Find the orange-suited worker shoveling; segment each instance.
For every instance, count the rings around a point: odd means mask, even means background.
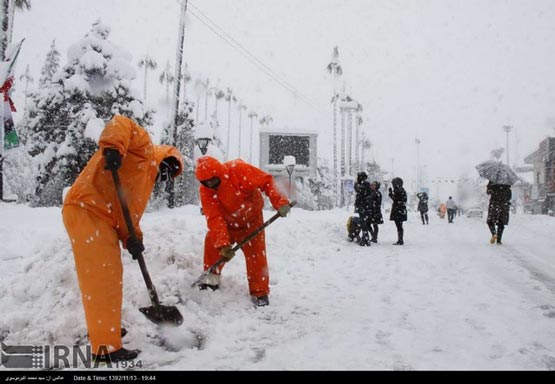
[[[226,261],[232,260],[235,252],[231,244],[239,243],[255,230],[263,225],[263,211],[264,201],[261,190],[268,196],[272,205],[278,212],[280,217],[285,217],[290,211],[289,201],[278,190],[271,175],[239,159],[221,163],[215,158],[205,156],[197,159],[195,173],[200,183],[200,195],[203,211],[207,221],[208,231],[205,238],[204,253],[204,270],[207,271],[222,258]],[[241,247],[245,256],[249,289],[257,306],[269,305],[269,274],[267,261],[264,230]],[[213,269],[212,273],[204,273],[199,284],[200,289],[218,289],[220,284],[220,274],[225,262]]]
[[[63,220],[72,245],[93,357],[96,361],[110,361],[131,360],[137,357],[140,351],[123,349],[121,338],[125,331],[121,327],[122,292],[123,274],[119,241],[139,262],[152,298],[157,302],[157,295],[148,275],[142,254],[144,250],[143,237],[139,223],[153,189],[155,182],[177,177],[183,170],[184,165],[181,153],[174,147],[162,145],[153,145],[147,131],[130,119],[117,114],[105,127],[99,139],[99,150],[94,154],[78,177],[65,198],[63,208]]]

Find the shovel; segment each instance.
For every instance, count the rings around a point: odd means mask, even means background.
[[[152,306],[140,308],[139,309],[149,320],[157,324],[164,323],[179,325],[183,323],[183,317],[179,311],[175,306],[169,306],[161,305],[154,285],[148,272],[142,252],[132,255],[137,259],[152,302]],[[120,182],[119,175],[117,170],[111,170],[118,197],[123,213],[126,224],[131,238],[136,239],[136,235],[131,218],[127,203],[123,194]]]
[[[235,252],[241,248],[245,244],[251,240],[256,236],[263,230],[281,216],[277,213],[257,228],[251,233],[243,240],[234,246],[232,249]],[[227,260],[222,256],[216,262],[200,275],[198,279],[192,283],[191,288],[198,284],[202,282],[205,277],[206,276],[211,273],[219,266]],[[292,207],[298,203],[294,199],[288,206]]]

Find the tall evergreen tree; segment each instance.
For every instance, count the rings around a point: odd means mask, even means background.
[[[35,204],[48,206],[61,204],[63,188],[72,184],[91,156],[97,148],[97,138],[102,126],[116,114],[120,114],[130,117],[146,128],[152,123],[152,110],[146,110],[136,96],[130,89],[130,84],[137,74],[131,63],[131,55],[108,40],[111,29],[97,20],[83,38],[69,48],[67,64],[62,70],[53,75],[51,83],[38,92],[35,98],[34,107],[25,118],[23,124],[26,133],[28,151],[38,158],[39,175]],[[43,144],[36,143],[39,138],[43,138]]]
[[[55,40],[53,40],[47,53],[46,58],[41,70],[41,76],[39,82],[39,86],[43,87],[48,85],[51,82],[54,75],[59,69],[60,65],[60,53],[57,49],[55,44]]]

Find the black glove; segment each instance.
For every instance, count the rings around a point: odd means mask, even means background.
[[[137,259],[137,255],[143,252],[145,248],[144,247],[142,240],[134,237],[129,237],[131,238],[128,238],[126,246],[127,246],[127,249],[132,256],[132,257],[135,261]]]
[[[121,156],[117,149],[108,148],[104,150],[103,155],[105,158],[106,163],[104,169],[109,170],[117,170],[120,168],[121,164]]]

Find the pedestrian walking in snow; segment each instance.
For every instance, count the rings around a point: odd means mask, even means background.
[[[354,208],[355,206],[355,213],[359,214],[361,229],[361,239],[359,243],[360,246],[371,246],[369,234],[370,226],[371,201],[370,199],[371,191],[370,184],[367,179],[368,177],[365,172],[359,172],[357,175],[357,180],[354,187],[356,194]]]
[[[156,181],[163,181],[177,176],[182,172],[184,163],[180,152],[172,146],[153,145],[147,131],[130,119],[117,114],[105,127],[99,139],[99,149],[91,158],[66,195],[62,211],[64,224],[71,241],[93,357],[97,361],[111,362],[135,359],[140,351],[123,349],[121,338],[126,332],[121,326],[122,294],[122,269],[120,242],[133,256],[144,251],[143,236],[139,223]],[[127,199],[136,237],[130,236],[112,176],[114,170],[118,171],[123,192]]]
[[[264,201],[261,190],[268,196],[273,206],[283,218],[290,212],[289,200],[279,192],[271,175],[239,159],[221,163],[217,159],[207,156],[197,159],[195,174],[201,185],[199,189],[201,202],[208,228],[204,245],[204,271],[206,271],[222,257],[227,261],[231,260],[235,253],[232,248],[232,244],[240,242],[256,229],[263,224],[263,212]],[[265,233],[262,231],[242,247],[246,262],[248,283],[250,293],[255,299],[257,306],[269,305],[269,274],[266,254]],[[208,288],[215,290],[220,286],[221,273],[224,263],[205,276],[199,287],[204,290]]]
[[[407,220],[407,210],[406,206],[407,198],[406,192],[403,187],[403,180],[398,177],[394,177],[392,181],[393,188],[389,187],[389,196],[393,201],[390,216],[390,220],[395,222],[397,230],[398,236],[398,241],[393,245],[404,245],[403,237],[404,235],[403,222]]]
[[[447,209],[448,223],[453,223],[453,220],[455,216],[457,208],[457,206],[453,199],[452,200],[452,196],[449,196],[449,198],[445,204],[445,205]]]
[[[422,193],[417,193],[417,197],[419,200],[418,207],[418,211],[420,212],[422,223],[423,225],[428,224],[429,224],[428,211],[428,196],[426,192],[420,192]]]
[[[370,242],[377,243],[379,229],[378,225],[383,223],[383,218],[381,210],[382,200],[382,195],[380,191],[380,183],[377,181],[373,181],[370,185],[371,190],[370,197],[370,227],[369,229],[372,237]]]
[[[502,237],[505,226],[509,223],[510,208],[512,195],[511,188],[509,185],[495,184],[490,181],[487,186],[486,194],[490,195],[490,200],[488,210],[487,223],[492,236],[490,240],[491,244],[497,243],[498,244],[502,244]]]

